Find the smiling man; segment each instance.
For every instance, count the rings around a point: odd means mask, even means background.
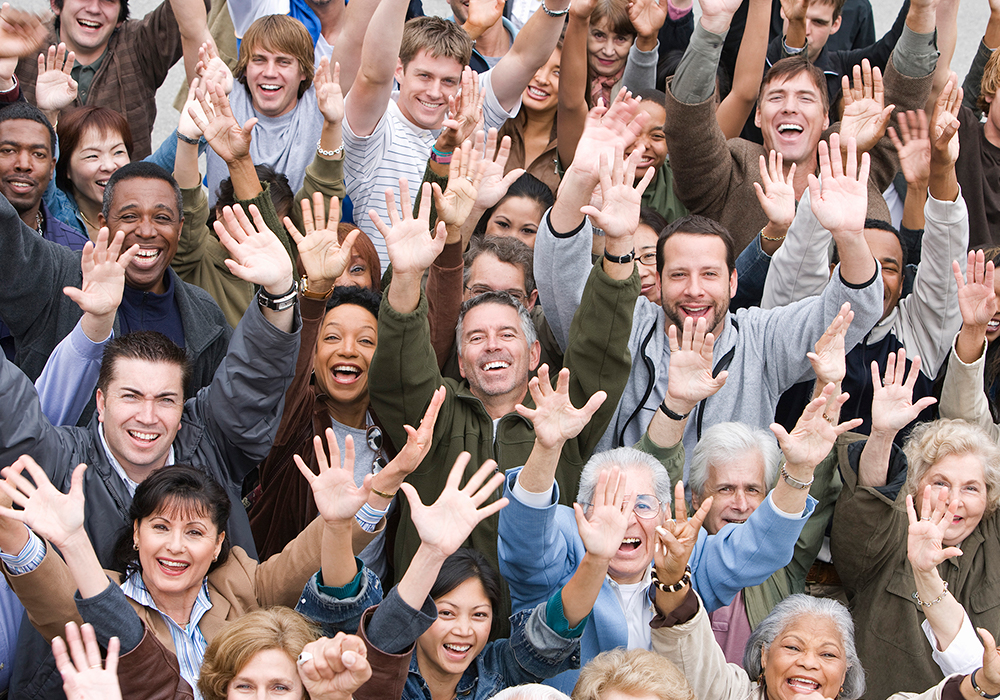
[[[151,132],[157,115],[155,94],[171,67],[182,57],[184,43],[197,54],[197,46],[207,37],[206,12],[209,3],[204,0],[166,0],[141,20],[128,20],[128,0],[50,0],[55,19],[48,40],[51,44],[65,43],[68,50],[74,52],[76,61],[71,74],[80,87],[73,105],[96,105],[113,109],[127,117],[134,140],[133,160],[140,160],[152,154]],[[34,104],[38,67],[36,55],[19,60],[16,71],[25,99]]]
[[[157,329],[186,351],[193,367],[185,389],[191,393],[209,384],[226,351],[231,331],[222,312],[208,293],[182,281],[168,268],[178,245],[182,222],[180,193],[173,178],[160,167],[141,161],[124,166],[109,179],[104,195],[104,210],[99,218],[100,225],[125,233],[125,249],[137,243],[140,250],[127,269],[124,296],[114,325],[117,333]],[[16,211],[4,200],[0,204],[0,219],[6,222],[7,234],[0,238],[0,278],[3,282],[0,298],[0,317],[9,327],[16,344],[16,364],[33,380],[39,375],[52,349],[70,332],[82,314],[78,306],[61,292],[64,287],[81,285],[80,253],[43,239],[16,217]],[[90,417],[91,409],[84,411],[84,420]]]

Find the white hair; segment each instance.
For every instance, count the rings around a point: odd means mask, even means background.
[[[746,457],[748,452],[757,452],[763,461],[765,488],[770,489],[776,482],[780,467],[781,453],[773,435],[768,431],[736,422],[725,422],[713,426],[704,431],[692,454],[688,478],[688,484],[692,493],[701,496],[709,476],[709,466],[724,469],[729,462]]]
[[[492,700],[571,700],[569,696],[553,688],[539,684],[526,684],[522,685],[509,687],[492,696]]]

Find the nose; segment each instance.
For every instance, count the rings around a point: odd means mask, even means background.
[[[171,529],[171,534],[168,540],[167,545],[168,551],[176,553],[180,553],[184,551],[185,547],[183,539],[183,528],[176,527]]]
[[[746,511],[748,503],[745,493],[741,491],[737,491],[735,495],[734,503],[735,507],[742,511]]]
[[[152,401],[142,401],[142,403],[136,418],[139,422],[148,425],[153,424],[156,420],[154,405]]]
[[[352,357],[358,355],[358,346],[356,340],[352,337],[347,336],[343,341],[338,348],[338,354],[347,357]]]
[[[696,274],[691,274],[688,279],[688,283],[685,291],[689,297],[696,298],[702,296],[703,292],[698,275]]]
[[[30,153],[26,150],[19,150],[14,165],[16,171],[27,172],[31,170],[31,158]]]

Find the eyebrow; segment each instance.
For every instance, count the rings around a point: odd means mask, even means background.
[[[133,202],[121,206],[117,211],[119,214],[139,208],[139,203]],[[175,212],[172,208],[165,203],[162,202],[154,204],[154,208],[158,211],[163,210],[173,215]]]
[[[49,150],[51,146],[41,143],[29,144],[7,139],[0,141],[0,145],[8,145],[19,148],[40,149]]]
[[[145,396],[145,392],[140,389],[126,386],[122,386],[117,390],[120,392],[132,393]],[[170,391],[166,391],[155,395],[155,398],[174,397],[179,396],[178,392]]]

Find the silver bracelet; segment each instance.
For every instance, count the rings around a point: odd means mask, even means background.
[[[783,480],[790,486],[799,490],[804,490],[809,488],[813,483],[815,479],[815,475],[809,482],[803,482],[792,477],[787,471],[784,464],[782,465],[780,474]]]
[[[912,594],[912,598],[916,601],[919,606],[926,607],[930,607],[941,602],[948,593],[949,587],[946,579],[943,583],[943,592],[936,598],[929,602],[925,602],[920,599],[917,591]]]
[[[546,15],[550,17],[562,17],[568,14],[570,8],[569,4],[565,9],[556,11],[549,10],[546,5],[544,0],[542,0],[541,6]]]
[[[321,145],[321,140],[317,142],[317,152],[320,156],[324,157],[329,158],[335,157],[343,153],[344,149],[343,143],[337,148],[331,151],[323,149]]]

